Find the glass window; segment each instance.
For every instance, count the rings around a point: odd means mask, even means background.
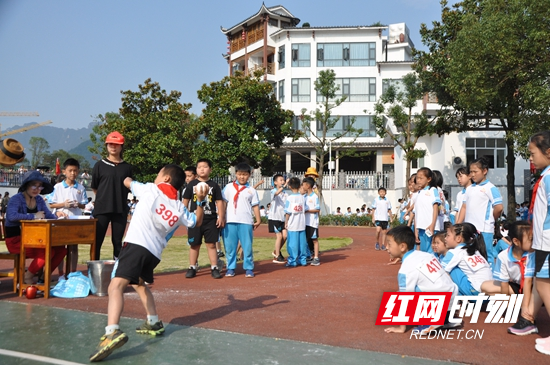
[[[468,164],[474,160],[483,157],[485,157],[489,163],[489,168],[505,168],[506,148],[504,139],[486,138],[466,138],[466,159]]]
[[[284,69],[285,67],[285,46],[283,45],[279,47],[278,55],[278,59],[279,69]]]
[[[310,43],[304,43],[302,44],[292,44],[292,67],[310,67]]]
[[[372,123],[372,116],[359,115],[361,116],[340,116],[334,127],[327,131],[326,137],[335,137],[333,136],[344,134],[350,126],[352,122],[355,129],[360,129],[363,131],[358,136],[365,137],[376,137],[376,131],[374,123]],[[318,136],[321,136],[322,132],[321,123],[317,123]],[[352,134],[348,136],[355,136]]]
[[[280,79],[278,88],[279,90],[279,101],[280,103],[284,103],[285,96],[284,89],[285,80],[281,80]]]
[[[335,84],[340,87],[336,92],[336,98],[340,98],[343,96],[347,96],[346,101],[355,102],[376,102],[376,78],[335,78]],[[324,97],[317,90],[317,102],[324,102]]]
[[[317,66],[322,67],[357,66],[376,66],[376,45],[373,41],[368,43],[317,43]]]
[[[270,18],[269,21],[269,25],[273,26],[278,27],[278,19]]]
[[[383,79],[382,82],[382,93],[385,93],[390,86],[393,86],[396,90],[397,93],[404,92],[406,91],[402,79]]]
[[[310,89],[311,83],[309,78],[305,79],[306,78],[302,79],[292,78],[292,102],[310,102]]]
[[[302,130],[305,134],[305,135],[309,137],[310,135],[310,130],[304,130],[302,122],[300,116],[298,116],[294,115],[292,121],[292,128],[295,130]]]

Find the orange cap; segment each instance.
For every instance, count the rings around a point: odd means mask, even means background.
[[[106,143],[118,144],[123,145],[125,141],[124,137],[117,131],[114,131],[107,135],[105,142]]]

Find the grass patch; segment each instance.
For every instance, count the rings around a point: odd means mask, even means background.
[[[189,247],[187,244],[187,236],[180,236],[171,238],[168,244],[162,255],[162,260],[155,270],[156,273],[177,271],[186,269],[189,265]],[[253,247],[254,260],[257,261],[272,259],[271,251],[273,251],[275,238],[254,237]],[[320,251],[327,251],[348,246],[353,242],[351,238],[328,237],[320,239]],[[102,259],[112,257],[112,246],[110,237],[106,237],[102,246],[101,255]],[[89,258],[89,245],[79,245],[79,264],[86,264]],[[199,265],[202,267],[209,267],[209,262],[205,246],[203,244],[199,257]],[[0,242],[0,251],[8,251],[4,242]],[[286,250],[284,247],[282,251],[286,254]]]

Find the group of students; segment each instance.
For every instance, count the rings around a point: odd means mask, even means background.
[[[408,181],[411,192],[410,203],[407,213],[410,217],[408,224],[395,227],[387,232],[387,246],[391,258],[402,261],[398,275],[399,291],[452,292],[451,305],[456,295],[524,294],[519,320],[507,330],[510,334],[525,335],[539,333],[535,323],[536,317],[543,303],[550,315],[550,199],[550,131],[543,131],[532,136],[529,143],[530,161],[542,174],[535,184],[528,214],[528,221],[521,220],[503,225],[498,243],[494,246],[495,223],[503,212],[502,198],[498,190],[487,178],[489,167],[484,157],[472,161],[467,169],[459,169],[456,174],[457,180],[463,188],[458,194],[454,223],[442,221],[440,207],[442,203],[441,185],[437,185],[434,172],[428,168],[422,168]],[[433,330],[454,328],[463,324],[448,322],[448,314],[444,325],[419,326],[416,330],[425,335]],[[536,351],[550,355],[550,337],[535,339]],[[387,328],[385,332],[405,332],[405,326]],[[426,265],[430,265],[429,270],[422,270]]]

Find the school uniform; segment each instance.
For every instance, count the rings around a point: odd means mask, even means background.
[[[448,251],[441,262],[444,268],[450,275],[453,280],[458,286],[460,294],[465,295],[476,295],[480,293],[482,283],[485,281],[493,280],[493,276],[491,268],[483,256],[477,251],[470,257],[463,242],[456,247]]]
[[[254,270],[252,245],[253,239],[253,226],[254,222],[253,211],[253,207],[259,205],[259,198],[256,190],[247,183],[242,185],[235,181],[226,185],[222,191],[222,198],[227,202],[226,217],[226,225],[223,230],[223,238],[226,251],[227,265],[227,269],[236,270],[237,248],[240,241],[244,257],[243,268],[246,270]]]
[[[387,197],[382,198],[378,195],[373,201],[371,208],[374,209],[374,218],[376,226],[380,226],[383,230],[387,229],[390,218],[388,211],[392,209],[391,203]]]
[[[464,196],[466,192],[465,186],[462,190],[457,193],[455,204],[453,211],[453,213],[451,216],[451,223],[454,225],[464,201]]]
[[[535,251],[535,272],[537,278],[550,278],[550,269],[549,265],[550,255],[550,183],[550,166],[547,166],[542,173],[532,200],[534,200],[532,215],[533,231],[533,236],[532,247]]]
[[[276,192],[280,189],[275,188],[270,191],[271,199],[271,205],[269,211],[268,218],[268,229],[270,233],[281,233],[284,228],[285,216],[284,210],[286,199],[288,195],[284,190],[276,195]]]
[[[487,261],[492,267],[494,263],[494,258],[492,250],[495,220],[493,214],[493,210],[495,206],[503,203],[502,197],[498,189],[488,180],[485,180],[478,184],[475,183],[468,187],[463,201],[466,205],[466,209],[464,221],[473,224],[478,231],[482,233],[484,238],[488,257]]]
[[[318,229],[319,225],[319,213],[305,213],[306,236],[309,252],[308,256],[312,256],[314,253],[314,245],[313,241],[319,238],[319,233]],[[318,195],[312,191],[312,193],[308,195],[307,193],[305,196],[305,211],[312,210],[320,210],[320,201]]]
[[[137,284],[140,277],[148,283],[153,283],[153,271],[160,261],[162,252],[166,247],[168,241],[180,225],[184,225],[188,227],[194,227],[196,223],[196,216],[188,211],[186,207],[177,198],[177,190],[169,184],[163,183],[157,185],[153,183],[141,183],[133,180],[130,187],[132,194],[138,197],[140,201],[136,206],[135,212],[124,239],[124,244],[114,269],[114,276],[130,280],[130,284]]]
[[[305,228],[306,230],[305,205],[305,197],[298,193],[292,193],[287,198],[285,205],[285,214],[288,215],[287,228],[288,233],[287,240],[287,250],[288,254],[287,261],[287,266],[293,267],[299,265],[306,266],[306,262],[307,242]]]
[[[454,299],[459,291],[457,286],[445,272],[442,266],[437,259],[431,254],[419,251],[407,251],[402,258],[402,263],[398,273],[398,277],[399,291],[404,292],[451,292],[452,296],[449,305],[450,306],[454,303]]]
[[[444,228],[440,225],[440,220],[436,217],[433,231],[429,237],[426,233],[426,229],[433,223],[433,207],[436,203],[439,206],[441,202],[437,188],[428,186],[425,187],[425,188],[419,191],[416,200],[414,209],[415,217],[415,226],[418,230],[418,234],[420,241],[420,250],[424,252],[433,253],[431,245],[433,235]]]
[[[67,181],[62,181],[54,186],[53,194],[49,201],[49,202],[54,204],[61,203],[65,202],[66,200],[75,201],[80,204],[84,205],[88,204],[88,199],[85,187],[81,184],[75,182],[74,185],[70,186],[65,182]],[[75,216],[82,215],[82,209],[78,207],[72,207],[70,208],[56,208],[56,210],[59,210],[71,216]]]
[[[493,268],[493,279],[500,282],[508,282],[513,287],[515,292],[519,294],[524,291],[515,289],[523,289],[523,282],[525,278],[533,278],[534,274],[534,259],[529,260],[529,252],[524,252],[520,261],[513,256],[513,248],[511,245],[509,248],[499,253],[494,267]]]

